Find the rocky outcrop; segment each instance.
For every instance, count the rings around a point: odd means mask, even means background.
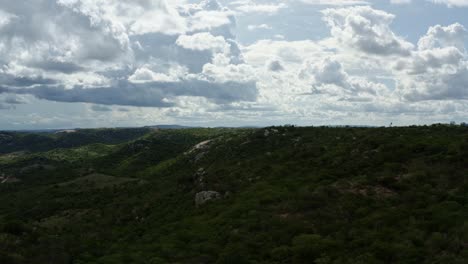
[[[206,170],[205,172],[204,168],[199,168],[195,174],[193,176],[194,183],[199,187],[203,189],[204,187],[205,189],[205,182]]]
[[[205,149],[209,148],[209,144],[213,141],[211,140],[208,140],[201,142],[196,145],[190,150],[186,153],[188,154],[198,151],[203,150],[207,150]]]
[[[219,192],[213,191],[204,191],[200,192],[195,195],[195,202],[196,206],[200,206],[210,201],[218,200],[221,199],[221,195]]]
[[[274,128],[266,128],[264,131],[264,136],[267,137],[272,136],[270,135],[278,134],[279,132],[279,130]]]
[[[189,151],[185,152],[185,155],[191,155],[195,154],[192,160],[192,161],[196,163],[205,157],[205,156],[208,152],[212,140],[208,140],[201,142],[196,145],[191,149]]]
[[[16,183],[21,181],[17,178],[9,176],[5,176],[3,173],[0,177],[0,184],[11,183]]]

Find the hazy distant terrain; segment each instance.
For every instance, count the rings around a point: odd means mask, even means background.
[[[214,128],[187,128],[183,127],[67,130],[52,133],[0,132],[0,263],[280,263],[468,263],[468,127],[453,125],[435,125],[431,126],[389,128],[325,127]]]

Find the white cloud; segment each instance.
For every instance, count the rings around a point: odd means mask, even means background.
[[[179,82],[182,78],[188,74],[188,69],[184,67],[177,65],[172,65],[164,72],[156,72],[151,69],[153,65],[144,65],[136,70],[128,79],[131,82],[136,83],[159,82]]]
[[[465,49],[464,48],[464,44],[468,36],[468,32],[464,26],[458,23],[456,23],[445,27],[440,25],[437,25],[429,28],[428,32],[418,42],[418,47],[420,50],[439,47],[446,47],[453,46],[461,50]]]
[[[427,74],[412,76],[412,78],[402,78],[399,84],[400,91],[404,98],[411,101],[432,100],[468,100],[468,65],[465,64],[459,68],[454,72],[441,71],[436,74]]]
[[[468,0],[429,0],[427,1],[432,1],[433,3],[440,4],[444,4],[448,6],[449,7],[463,7],[468,6]]]
[[[390,0],[390,3],[393,4],[397,4],[399,5],[404,4],[408,4],[412,3],[412,0]]]
[[[390,27],[390,25],[394,19],[394,15],[378,10],[376,10],[368,6],[361,6],[357,7],[332,9],[327,9],[323,11],[324,19],[330,27],[332,36],[342,45],[368,54],[379,55],[409,55],[413,45],[402,38],[394,34]]]
[[[272,27],[266,24],[260,24],[256,25],[250,25],[246,28],[248,28],[248,30],[253,31],[262,29],[265,30],[271,30],[272,28]]]
[[[438,48],[425,50],[421,50],[413,53],[412,57],[398,61],[395,67],[398,70],[406,70],[408,74],[420,74],[429,72],[429,70],[439,69],[443,68],[447,71],[453,71],[459,66],[463,59],[464,55],[461,51],[454,47],[449,47],[447,48]]]
[[[191,35],[180,35],[176,41],[176,44],[186,49],[199,50],[201,51],[206,50],[211,50],[217,52],[222,52],[227,51],[231,46],[225,41],[224,37],[220,36],[214,36],[208,32],[201,32],[203,33],[198,33]]]
[[[327,93],[338,96],[347,96],[358,97],[363,94],[372,95],[376,95],[386,90],[385,86],[381,84],[371,82],[362,77],[349,76],[349,75],[343,68],[342,64],[334,58],[327,58],[320,61],[310,62],[306,62],[304,69],[300,72],[299,76],[304,79],[310,79],[314,88],[313,92],[323,93]]]
[[[17,18],[15,15],[11,14],[0,9],[0,28],[10,23],[11,20]]]
[[[404,98],[412,101],[425,100],[459,100],[468,99],[468,78],[466,77],[468,73],[468,57],[465,50],[464,41],[467,35],[467,30],[460,24],[456,23],[445,27],[439,25],[429,28],[428,33],[419,39],[418,44],[418,50],[414,51],[411,57],[398,62],[396,66],[397,70],[404,71],[404,75],[399,75],[398,82],[398,87],[400,92]]]
[[[221,26],[228,25],[232,23],[232,18],[233,13],[224,11],[201,10],[190,16],[188,22],[190,25],[190,31],[210,30]]]
[[[224,82],[236,81],[242,83],[254,82],[256,79],[255,73],[256,71],[252,66],[245,64],[240,64],[236,65],[230,64],[230,59],[222,54],[217,54],[214,59],[212,63],[205,64],[202,71],[201,78],[212,81],[217,82],[226,83]]]
[[[303,1],[299,4],[288,1],[241,0],[229,3],[231,10],[212,0],[189,4],[185,1],[143,0],[120,1],[102,0],[73,0],[21,2],[0,0],[0,107],[6,114],[0,120],[0,125],[17,120],[32,124],[31,118],[45,121],[40,124],[70,124],[65,115],[51,114],[43,109],[52,109],[46,100],[60,102],[52,104],[63,106],[66,102],[75,107],[81,106],[90,116],[75,121],[79,124],[96,124],[122,122],[143,124],[164,120],[170,122],[197,122],[201,124],[218,125],[230,122],[260,124],[296,122],[323,124],[338,123],[366,123],[381,124],[391,118],[398,117],[408,123],[444,120],[448,116],[463,117],[467,110],[468,62],[465,46],[467,32],[462,24],[432,26],[415,46],[391,29],[395,15],[367,6],[358,6],[372,1]],[[325,22],[320,25],[303,23],[303,28],[295,28],[295,20],[289,24],[291,8],[302,8],[299,13],[308,15],[294,18],[307,20],[324,6],[330,6],[321,13]],[[330,36],[307,35],[309,27],[326,27],[330,28]],[[13,94],[25,99],[18,104],[4,96]],[[263,30],[261,37],[269,36],[273,39],[255,39],[255,33],[246,31]],[[243,40],[250,39],[242,45],[235,39],[238,32]],[[34,117],[29,113],[38,105],[42,107]],[[128,106],[123,112],[111,105]]]
[[[260,4],[255,2],[251,0],[243,0],[239,1],[235,1],[230,3],[239,14],[246,14],[250,13],[263,14],[268,14],[270,15],[278,13],[281,9],[287,8],[287,5],[284,3],[262,3]]]
[[[299,0],[302,2],[307,4],[316,5],[320,5],[339,6],[354,5],[365,4],[369,4],[369,2],[368,1],[356,0]]]
[[[121,2],[106,0],[60,0],[56,2],[10,3],[1,6],[4,14],[11,13],[0,31],[0,54],[0,80],[7,91],[22,94],[32,94],[39,98],[56,101],[73,102],[88,102],[107,105],[114,104],[161,107],[172,106],[179,96],[205,97],[217,102],[226,102],[255,99],[256,85],[249,79],[250,84],[245,84],[242,69],[247,66],[229,64],[242,62],[242,56],[231,29],[236,25],[232,12],[224,8],[215,0],[205,1],[195,5],[187,5],[180,1],[150,0],[136,0]],[[227,59],[223,69],[216,69],[213,58],[216,53],[221,53]],[[232,93],[230,89],[240,89],[238,94]],[[32,22],[40,18],[41,25]]]

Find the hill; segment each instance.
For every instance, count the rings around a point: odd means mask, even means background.
[[[82,146],[95,143],[114,144],[122,143],[134,139],[138,138],[148,133],[153,129],[149,128],[117,128],[115,129],[81,129],[63,130],[48,132],[16,132],[0,131],[0,154],[10,153],[17,151],[24,151],[35,152],[46,151],[58,148],[69,148]]]
[[[419,127],[381,128],[278,127],[233,129],[229,128],[143,129],[111,131],[92,130],[55,135],[12,133],[6,134],[16,140],[15,146],[0,140],[0,175],[3,179],[0,188],[0,263],[359,263],[468,263],[468,127],[436,125]],[[31,145],[24,137],[35,139]]]

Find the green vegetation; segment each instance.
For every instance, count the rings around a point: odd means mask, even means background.
[[[120,128],[118,129],[83,129],[60,131],[53,133],[27,133],[5,132],[0,131],[0,154],[10,153],[20,151],[38,152],[52,150],[58,148],[70,148],[82,146],[95,143],[114,144],[122,143],[131,140],[138,138],[148,133],[153,129],[149,128]]]
[[[87,130],[83,133],[47,134],[8,133],[10,140],[0,142],[0,177],[11,180],[0,185],[0,263],[281,263],[349,264],[354,263],[468,263],[468,127],[435,125],[422,127],[382,128],[274,127],[262,129],[176,129],[172,130],[128,129],[110,132]],[[29,138],[41,138],[29,145]]]

